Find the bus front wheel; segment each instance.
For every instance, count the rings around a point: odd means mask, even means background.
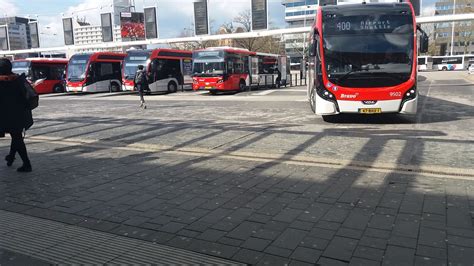
[[[315,88],[312,88],[310,92],[310,96],[308,97],[310,97],[309,101],[312,112],[315,113],[316,102],[315,97]]]
[[[442,66],[442,71],[447,71],[448,69],[445,65],[443,68]]]
[[[177,92],[177,86],[175,82],[172,81],[168,83],[168,93],[172,93]]]
[[[239,84],[239,92],[241,92],[245,90],[246,86],[246,84],[244,80],[241,80]]]

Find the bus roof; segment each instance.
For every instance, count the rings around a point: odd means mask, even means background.
[[[236,53],[252,55],[256,55],[256,52],[249,51],[248,49],[233,47],[225,46],[221,46],[223,47],[212,47],[196,50],[197,51],[223,51],[232,53]]]
[[[118,62],[123,61],[123,59],[128,55],[124,53],[112,52],[95,52],[93,53],[82,53],[74,54],[71,58],[75,56],[84,55],[88,55],[90,56],[89,60],[94,61],[105,62]]]
[[[359,9],[363,9],[365,11],[369,12],[372,10],[378,10],[382,9],[383,10],[388,8],[397,9],[410,9],[411,2],[404,2],[400,3],[394,2],[390,2],[392,3],[356,3],[346,4],[332,5],[328,5],[320,7],[323,11],[337,12],[338,11],[350,11]]]
[[[157,57],[166,58],[187,58],[191,59],[192,57],[192,51],[182,50],[170,49],[160,48],[158,49],[154,49],[151,54],[150,59],[159,58]]]
[[[20,59],[12,61],[14,62],[26,62],[26,61],[38,63],[47,64],[67,64],[69,60],[64,58],[27,58],[25,59]]]

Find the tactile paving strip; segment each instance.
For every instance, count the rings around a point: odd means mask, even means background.
[[[66,265],[89,265],[108,264],[173,265],[243,265],[243,264],[198,253],[130,238],[65,224],[6,211],[0,210],[0,248],[25,255],[55,264]]]

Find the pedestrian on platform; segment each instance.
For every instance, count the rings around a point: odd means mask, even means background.
[[[144,98],[144,92],[149,90],[148,85],[147,74],[145,70],[143,65],[139,65],[137,71],[135,75],[134,82],[140,97],[140,107],[146,110],[146,106]]]
[[[25,90],[25,82],[27,82],[24,75],[20,76],[12,73],[12,65],[9,59],[5,58],[1,58],[0,61],[0,137],[5,136],[5,133],[9,133],[11,137],[10,153],[4,158],[7,162],[7,166],[11,166],[15,160],[16,153],[18,153],[23,161],[23,165],[16,170],[19,172],[32,172],[32,167],[27,152],[26,146],[24,142],[23,132],[28,129],[33,125],[33,121],[31,109],[28,106],[27,100],[24,94]]]

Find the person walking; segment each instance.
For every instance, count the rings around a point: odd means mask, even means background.
[[[148,91],[149,90],[148,85],[147,75],[143,65],[139,65],[137,71],[135,75],[134,82],[140,97],[140,107],[146,110],[146,106],[144,98],[144,91]]]
[[[15,160],[16,153],[18,153],[23,161],[23,165],[16,170],[19,172],[32,172],[32,167],[27,152],[26,146],[24,142],[23,132],[31,127],[33,123],[32,113],[25,96],[23,93],[26,80],[23,76],[19,76],[12,73],[12,63],[6,58],[0,58],[0,136],[5,136],[5,133],[9,133],[11,137],[11,141],[10,152],[5,158],[7,166],[11,166]]]

